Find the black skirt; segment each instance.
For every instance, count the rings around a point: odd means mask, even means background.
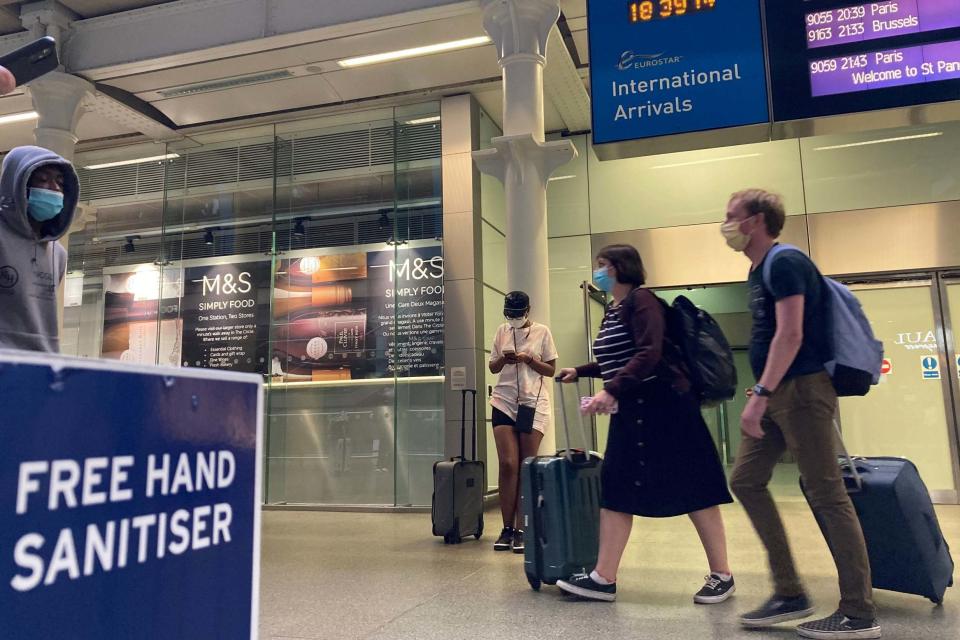
[[[641,394],[620,399],[618,413],[612,416],[601,476],[602,495],[601,504],[604,509],[648,517],[669,517],[686,514],[733,501],[728,489],[724,472],[716,447],[701,414],[698,400],[691,393],[680,393],[661,381],[652,381],[644,385]]]

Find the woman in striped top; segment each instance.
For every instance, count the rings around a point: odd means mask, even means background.
[[[574,369],[562,369],[560,375],[566,383],[582,377],[602,378],[604,387],[584,408],[585,413],[612,414],[607,446],[601,473],[600,550],[595,571],[557,582],[563,590],[586,598],[610,601],[615,600],[617,571],[631,531],[633,516],[668,517],[686,514],[692,519],[706,552],[710,570],[704,586],[693,598],[699,604],[723,603],[736,590],[728,563],[724,526],[718,505],[732,502],[716,447],[701,414],[699,400],[692,391],[687,369],[680,352],[667,335],[665,307],[653,293],[644,288],[645,276],[640,256],[633,246],[612,244],[599,252],[593,281],[613,296],[594,346],[597,361]]]

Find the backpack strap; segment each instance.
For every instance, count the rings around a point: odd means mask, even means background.
[[[773,263],[776,256],[786,251],[796,251],[803,254],[802,250],[792,245],[786,244],[775,244],[769,251],[764,261],[762,268],[762,280],[765,287],[768,292],[772,293],[771,280]]]

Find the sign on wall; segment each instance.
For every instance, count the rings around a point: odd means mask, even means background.
[[[759,0],[592,0],[588,2],[594,143],[601,144],[764,123],[769,121],[766,72]]]
[[[0,477],[0,637],[24,640],[58,638],[87,639],[148,637],[159,640],[190,638],[255,638],[257,631],[262,390],[259,376],[197,370],[147,369],[120,364],[8,354],[0,354],[0,404],[3,408]]]
[[[269,318],[271,265],[266,261],[187,268],[184,272],[184,294],[180,304],[183,321],[182,361],[184,366],[219,369],[247,372],[265,372],[267,359],[266,344],[269,338],[270,324]]]
[[[955,0],[905,0],[853,3],[849,0],[823,0],[816,2],[793,0],[767,0],[767,24],[774,116],[777,122],[909,106],[957,99],[960,94],[960,4]]]

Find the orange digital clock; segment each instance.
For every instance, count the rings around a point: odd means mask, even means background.
[[[629,19],[631,23],[643,23],[658,20],[679,17],[715,8],[717,0],[645,0],[629,2]]]

